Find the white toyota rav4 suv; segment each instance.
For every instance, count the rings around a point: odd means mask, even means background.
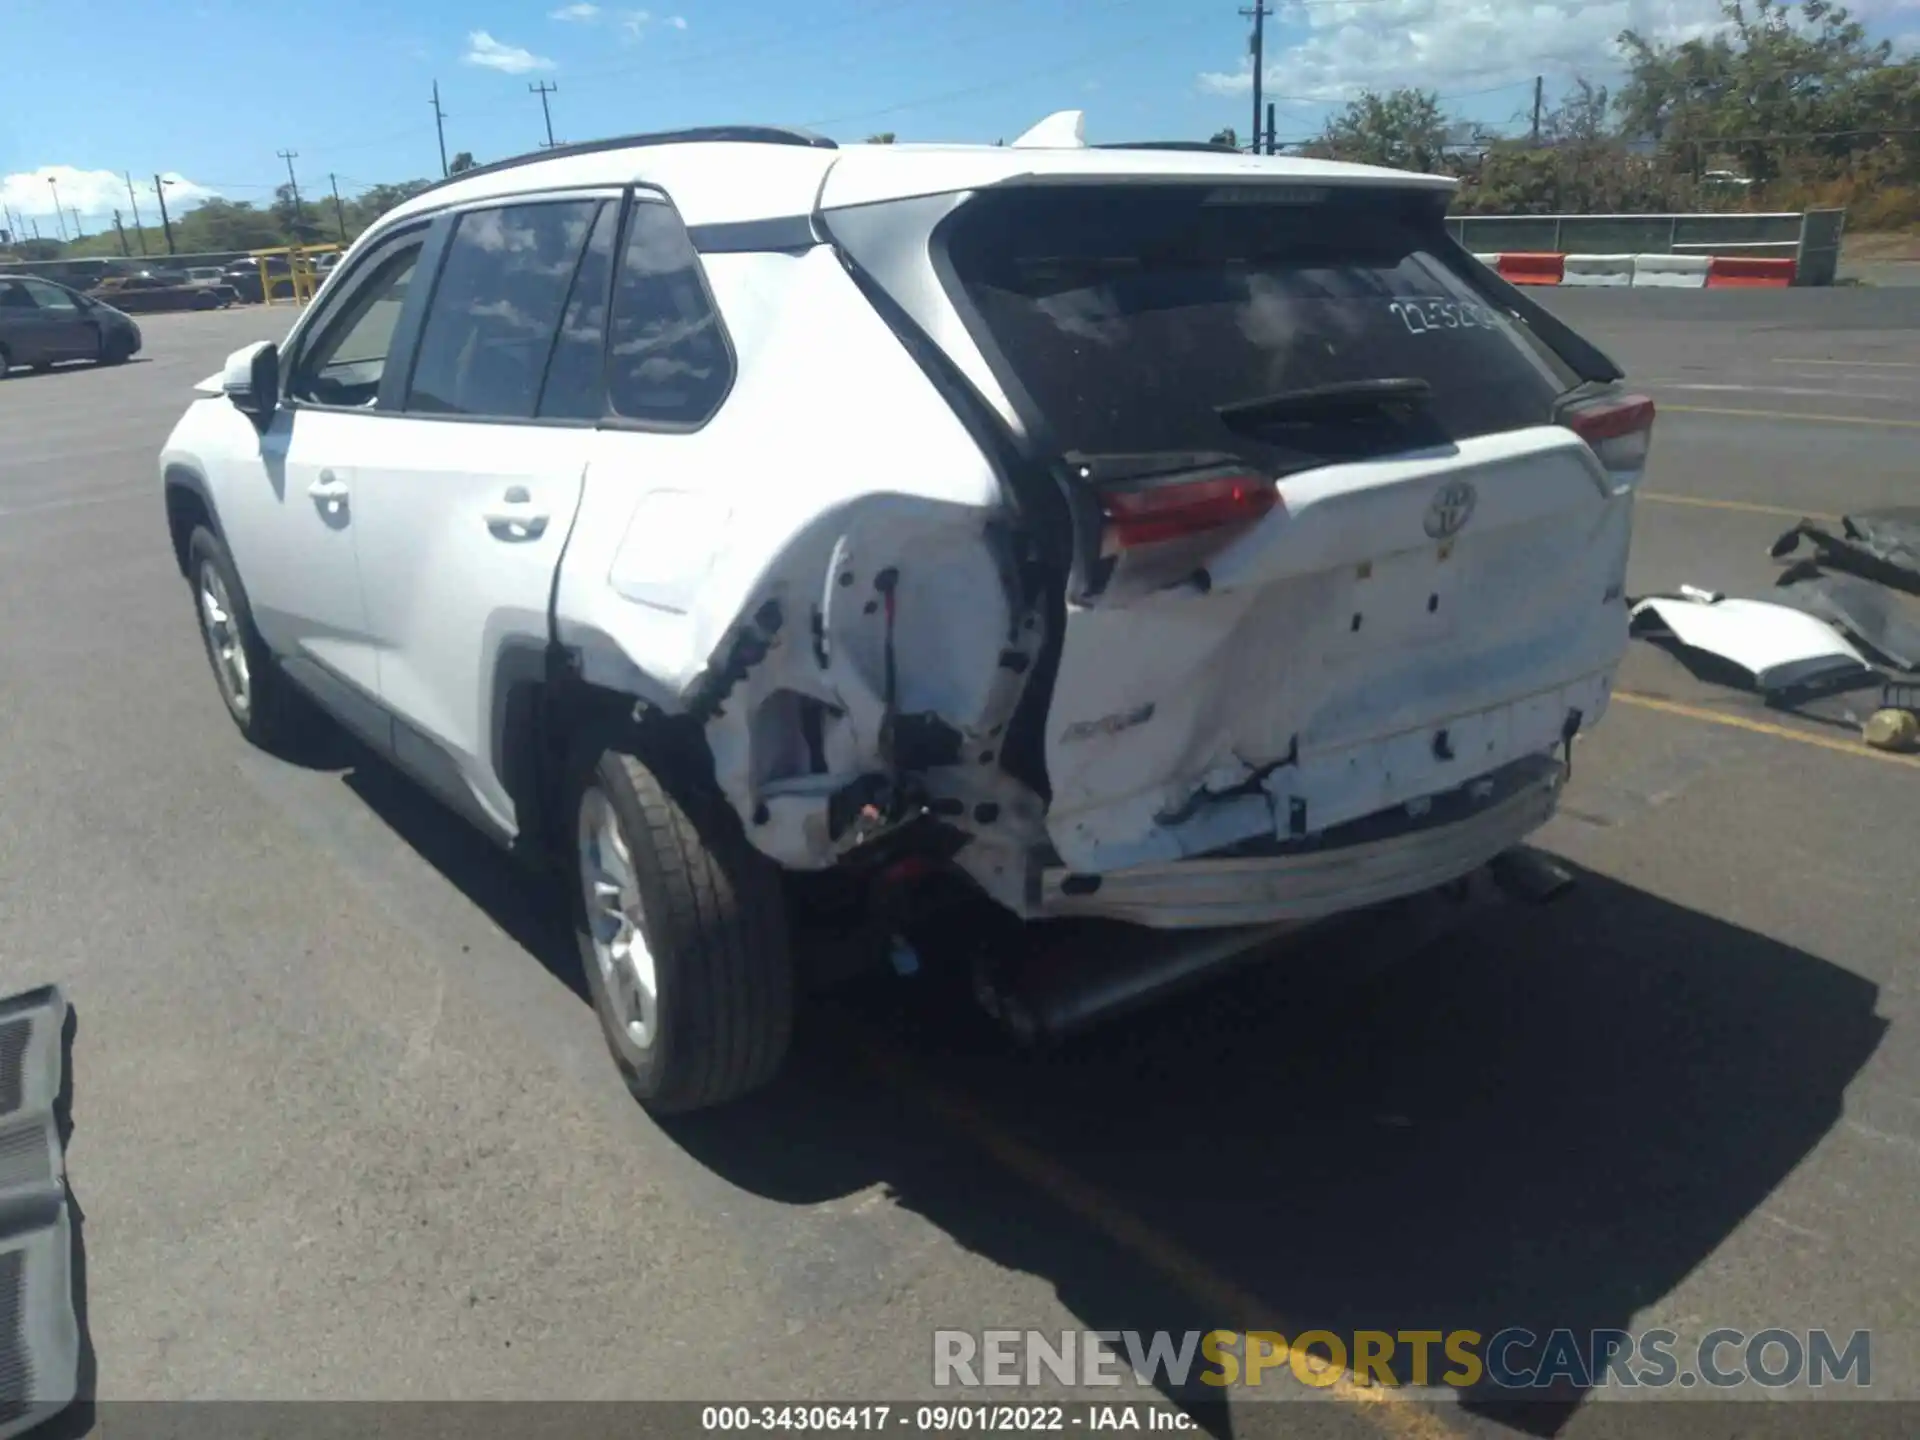
[[[1444,227],[1448,179],[1192,146],[1086,146],[1068,115],[1010,146],[847,146],[783,129],[709,129],[566,147],[456,175],[390,212],[354,245],[284,341],[239,351],[180,420],[161,457],[167,521],[225,704],[248,739],[274,746],[314,701],[496,838],[570,869],[582,959],[612,1051],[637,1097],[662,1111],[718,1104],[769,1079],[786,1053],[796,993],[788,900],[811,872],[884,888],[933,871],[960,878],[1022,921],[1104,916],[1140,940],[1303,922],[1452,883],[1512,848],[1553,813],[1571,738],[1603,713],[1628,630],[1622,583],[1653,414],[1607,357],[1457,246]]]

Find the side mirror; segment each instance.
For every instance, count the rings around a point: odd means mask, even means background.
[[[266,341],[253,344],[233,353],[226,362],[222,378],[224,392],[237,409],[248,415],[262,428],[270,421],[277,407],[279,391],[279,355],[276,343]]]

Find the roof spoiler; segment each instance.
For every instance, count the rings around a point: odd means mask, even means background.
[[[1084,111],[1064,110],[1049,115],[1014,140],[1010,148],[1049,149],[1063,149],[1086,148],[1084,137]]]

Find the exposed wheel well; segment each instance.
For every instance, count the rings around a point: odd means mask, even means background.
[[[188,569],[188,543],[195,528],[204,524],[218,535],[219,527],[210,507],[190,473],[176,468],[168,470],[165,486],[165,502],[169,534],[180,572],[185,575]]]
[[[573,761],[580,751],[618,748],[644,757],[654,766],[690,767],[709,780],[714,762],[703,732],[693,721],[654,714],[637,718],[635,697],[582,681],[566,665],[563,654],[552,650],[545,678],[510,682],[499,696],[499,772],[519,818],[517,849],[528,852],[529,858],[550,860],[571,853],[571,819],[564,813],[565,791]]]

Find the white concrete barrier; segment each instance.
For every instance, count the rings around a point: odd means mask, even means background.
[[[1597,255],[1593,254],[1568,254],[1565,258],[1562,284],[1568,286],[1586,286],[1627,287],[1633,284],[1637,257],[1630,254]]]
[[[1497,269],[1500,256],[1496,253],[1476,253],[1473,257],[1488,267]]]
[[[1706,288],[1711,258],[1700,255],[1666,254],[1649,254],[1634,257],[1632,284],[1636,287],[1686,288]]]

